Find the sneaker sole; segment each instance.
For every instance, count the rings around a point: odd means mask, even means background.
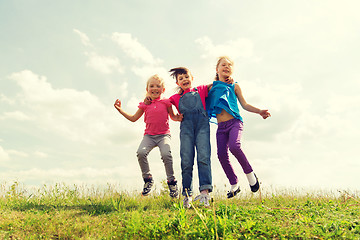
[[[227,194],[227,198],[231,198],[235,196],[240,192],[240,188],[238,188],[233,192],[228,192]]]

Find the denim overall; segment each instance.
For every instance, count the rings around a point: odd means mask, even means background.
[[[179,110],[183,115],[183,119],[180,126],[180,150],[183,188],[182,195],[187,196],[187,195],[192,196],[192,187],[193,169],[195,153],[195,146],[196,148],[199,183],[199,190],[201,191],[207,189],[211,192],[212,190],[212,184],[211,167],[210,156],[211,152],[210,147],[210,129],[207,112],[204,109],[199,93],[195,87],[195,92],[188,92],[181,97],[179,101]]]

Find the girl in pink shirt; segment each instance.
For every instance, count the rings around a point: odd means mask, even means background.
[[[142,176],[145,182],[142,194],[144,196],[149,194],[154,183],[150,169],[147,157],[150,151],[157,146],[160,150],[161,155],[167,176],[167,181],[169,188],[171,197],[175,197],[178,196],[177,182],[174,176],[173,165],[173,161],[171,153],[170,142],[169,115],[173,121],[182,121],[182,115],[175,115],[172,109],[172,105],[169,99],[161,99],[161,94],[165,91],[163,79],[156,74],[148,79],[146,88],[147,94],[147,99],[151,98],[151,104],[146,104],[143,102],[139,103],[137,112],[133,115],[131,115],[122,110],[121,106],[121,102],[118,98],[113,106],[127,119],[133,122],[137,121],[145,112],[144,121],[146,125],[143,139],[137,151],[138,161],[142,172]]]

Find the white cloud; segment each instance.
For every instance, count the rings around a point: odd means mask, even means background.
[[[80,38],[83,45],[86,46],[92,47],[92,45],[88,36],[84,33],[76,29],[73,29],[73,30]]]
[[[121,66],[118,58],[109,56],[100,56],[94,52],[90,52],[92,53],[85,53],[85,54],[88,58],[86,65],[91,68],[102,73],[107,74],[113,73],[113,71],[117,71],[118,73],[122,73],[125,71],[124,70]]]
[[[0,162],[5,161],[11,160],[10,159],[10,157],[7,151],[5,151],[0,145]]]
[[[122,67],[118,58],[117,57],[109,56],[102,56],[97,53],[93,51],[94,52],[86,52],[84,53],[88,58],[86,65],[91,68],[101,73],[105,74],[109,74],[114,72],[123,73],[124,71],[123,67]],[[77,34],[78,34],[80,38],[83,45],[87,47],[93,47],[93,46],[90,41],[90,40],[86,34],[76,29],[72,30]]]
[[[109,93],[109,95],[121,98],[122,99],[124,99],[128,97],[128,92],[129,94],[128,87],[128,82],[125,81],[121,83],[110,83],[110,87],[111,93]],[[114,101],[115,103],[115,98]]]
[[[132,37],[131,34],[127,33],[118,33],[116,32],[112,34],[111,39],[120,46],[121,49],[130,57],[135,60],[144,62],[145,63],[155,65],[160,64],[162,61],[159,59],[155,59],[152,55],[150,51],[144,46],[135,38]]]
[[[31,118],[24,113],[19,111],[14,111],[12,112],[4,112],[2,116],[0,114],[0,120],[5,120],[10,119],[10,120],[27,121],[31,119]]]
[[[20,157],[25,158],[29,156],[27,153],[21,151],[10,149],[7,151],[9,154],[10,155]]]
[[[355,113],[359,114],[360,112],[359,107],[354,107],[354,103],[360,103],[360,96],[358,95],[345,95],[347,96],[333,94],[333,95],[329,97],[328,101],[329,105],[328,112],[334,114],[355,114]]]
[[[49,155],[45,153],[40,151],[35,151],[34,154],[36,157],[43,158],[47,158],[48,156]]]
[[[0,94],[0,102],[2,102],[6,103],[10,105],[13,105],[15,103],[13,99],[8,98],[8,97],[2,94]]]
[[[31,116],[31,120],[36,121],[36,126],[50,132],[58,134],[68,139],[75,141],[81,141],[89,143],[104,142],[104,138],[116,131],[121,132],[121,127],[113,116],[115,111],[111,105],[107,106],[103,105],[96,96],[87,91],[78,91],[74,89],[54,89],[44,76],[39,76],[28,70],[12,74],[9,78],[14,80],[21,87],[22,91],[18,94],[18,98],[25,115]]]
[[[218,45],[214,45],[212,41],[209,37],[205,36],[195,40],[196,43],[199,44],[202,49],[205,53],[200,56],[203,58],[216,58],[220,56],[226,55],[231,56],[232,59],[235,59],[241,57],[245,58],[249,58],[253,57],[253,43],[251,40],[244,38],[240,38],[233,40],[229,40],[223,43]]]

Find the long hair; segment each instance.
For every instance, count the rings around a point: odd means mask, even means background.
[[[146,88],[147,90],[150,82],[150,81],[154,79],[154,80],[158,80],[160,84],[163,87],[161,88],[165,88],[165,84],[164,79],[159,76],[160,75],[154,74],[156,75],[152,75],[147,81],[146,84]],[[149,97],[148,91],[147,93],[146,91],[145,97]]]
[[[221,61],[222,60],[224,59],[229,61],[233,66],[234,64],[233,60],[232,60],[227,56],[220,56],[218,59],[216,66],[216,70],[217,69]],[[215,80],[218,81],[219,79],[219,77],[217,73],[216,72]]]
[[[162,86],[164,89],[165,85],[163,78],[162,78],[158,75],[156,74],[152,76],[147,80],[146,85],[147,88],[149,84],[149,82],[153,79],[157,80],[159,81],[161,86]]]

